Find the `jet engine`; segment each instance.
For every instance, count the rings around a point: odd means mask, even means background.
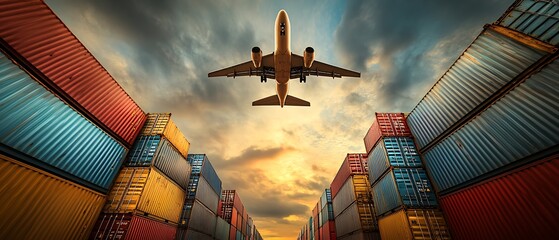
[[[261,67],[262,59],[262,52],[260,48],[258,47],[254,47],[252,48],[251,57],[252,61],[256,69]]]
[[[309,68],[311,67],[314,60],[314,49],[311,47],[307,47],[304,52],[303,54],[304,62],[304,66],[305,68]]]

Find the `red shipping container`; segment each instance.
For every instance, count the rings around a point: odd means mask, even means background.
[[[365,149],[368,154],[371,151],[381,137],[386,136],[400,136],[411,137],[412,135],[410,130],[406,121],[405,115],[402,113],[375,113],[376,118],[364,138]]]
[[[0,5],[0,36],[3,40],[0,45],[32,73],[38,77],[40,81],[56,93],[60,95],[75,108],[117,139],[130,147],[143,125],[146,115],[142,110],[93,56],[51,10],[43,1],[3,1]]]
[[[333,221],[327,221],[329,222],[325,223],[321,229],[321,240],[336,240],[336,235],[335,222]]]
[[[336,175],[333,180],[330,187],[331,189],[332,198],[334,198],[340,189],[348,178],[353,175],[360,174],[368,175],[367,166],[367,154],[361,153],[348,153]]]
[[[542,160],[536,163],[451,194],[440,198],[440,202],[452,235],[454,239],[558,239],[559,221],[559,205],[557,201],[559,194],[558,178],[559,174],[559,155],[554,157]]]
[[[176,226],[160,222],[150,219],[135,215],[131,213],[125,214],[101,214],[91,234],[90,239],[123,239],[127,240],[144,239],[167,239],[171,240],[175,239],[177,228]]]
[[[229,240],[233,240],[236,239],[237,228],[236,230],[235,226],[231,225],[230,230],[229,236]]]

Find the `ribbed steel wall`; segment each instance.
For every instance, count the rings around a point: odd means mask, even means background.
[[[559,7],[558,3],[553,1],[531,0],[525,0],[516,2],[510,10],[508,11],[495,23],[515,30],[531,36],[538,39],[555,45],[559,44]]]
[[[222,188],[222,183],[211,163],[205,154],[188,154],[187,159],[191,165],[192,170],[191,174],[195,175],[196,174],[200,174],[206,179],[213,189],[218,195],[221,194]]]
[[[143,240],[147,239],[170,240],[175,240],[176,230],[177,230],[176,226],[160,222],[146,218],[138,216],[133,216],[129,227],[128,231],[124,240]]]
[[[0,53],[0,117],[0,143],[31,156],[29,163],[44,168],[49,171],[63,174],[65,178],[72,178],[67,175],[75,176],[80,179],[81,183],[100,191],[106,193],[119,170],[126,152],[125,148],[106,133],[87,120],[46,89],[17,66],[4,55]]]
[[[64,240],[85,239],[91,231],[105,200],[105,196],[20,162],[17,160],[0,154],[0,238],[5,239],[59,239]]]
[[[215,239],[218,240],[229,240],[229,236],[230,226],[224,219],[217,217],[216,224]]]
[[[436,197],[425,171],[426,170],[415,168],[398,168],[390,171],[377,182],[372,189],[376,216],[379,216],[388,212],[401,206],[412,207],[436,207],[437,205]]]
[[[85,109],[84,113],[90,113],[104,125],[130,145],[133,142],[145,120],[145,114],[141,109],[93,56],[49,8],[43,1],[7,1],[3,0],[0,4],[0,37],[14,50],[42,74],[47,77],[43,80],[59,89],[55,93],[67,96],[74,100],[76,104]]]
[[[190,164],[186,160],[174,147],[167,139],[163,138],[159,135],[153,136],[141,136],[135,143],[129,154],[125,164],[128,166],[151,166],[152,164],[177,183],[184,189],[187,188],[191,170]]]
[[[559,156],[555,156],[514,172],[510,172],[485,182],[446,196],[441,197],[441,206],[447,218],[453,237],[458,240],[467,239],[557,239],[559,226],[559,205],[557,201],[559,197],[558,177],[559,173]]]
[[[450,233],[442,213],[438,210],[432,209],[403,209],[385,217],[379,219],[379,227],[382,240],[411,240],[428,239],[447,240],[451,239]],[[470,238],[473,239],[488,239],[486,238]]]
[[[416,149],[413,139],[409,137],[384,137],[373,149],[371,153],[368,157],[368,168],[369,180],[372,184],[383,175],[383,173],[391,167],[422,167],[421,159]]]
[[[182,132],[178,128],[174,122],[171,118],[171,113],[148,113],[146,121],[141,131],[141,135],[147,136],[150,135],[162,135],[171,142],[176,149],[180,152],[183,157],[187,156],[189,150],[190,144]]]
[[[528,79],[460,129],[438,144],[424,154],[425,163],[439,191],[445,190],[452,187],[470,180],[546,149],[556,147],[559,142],[559,87],[559,61],[556,60]]]
[[[490,28],[486,28],[466,50],[463,54],[443,76],[437,82],[406,118],[420,150],[494,93],[542,57],[545,53],[522,44],[498,33]]]
[[[187,220],[188,224],[188,228],[211,236],[215,236],[216,223],[217,219],[216,218],[216,214],[208,209],[198,201],[195,200],[190,211],[189,216]]]

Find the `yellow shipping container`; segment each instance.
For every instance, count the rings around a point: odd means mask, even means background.
[[[0,238],[5,239],[86,239],[92,229],[105,201],[105,196],[73,183],[20,162],[4,155],[0,155]]]
[[[178,223],[185,197],[185,192],[174,182],[159,172],[156,168],[150,167],[124,167],[121,171],[114,185],[109,194],[108,201],[104,208],[104,213],[126,213],[139,211],[171,222]]]
[[[378,223],[381,236],[381,239],[386,240],[409,240],[446,239],[451,239],[447,227],[446,223],[442,214],[439,210],[433,209],[404,209],[379,219]]]
[[[171,113],[149,113],[143,128],[140,135],[162,135],[170,141],[179,151],[184,157],[187,157],[188,152],[190,144],[182,132],[180,131],[171,118]]]

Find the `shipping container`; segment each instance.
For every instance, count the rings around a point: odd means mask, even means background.
[[[379,228],[382,240],[409,240],[442,239],[451,239],[450,234],[442,213],[438,210],[434,209],[404,209],[383,217],[378,220]],[[485,238],[469,238],[472,239],[487,239]]]
[[[60,20],[43,1],[10,1],[0,4],[0,39],[0,45],[3,50],[9,52],[21,64],[51,90],[60,95],[73,107],[93,121],[129,147],[137,135],[145,120],[145,113],[140,108],[85,47]]]
[[[557,231],[559,227],[559,206],[556,201],[559,197],[559,189],[557,183],[557,176],[559,176],[559,154],[549,158],[504,174],[489,180],[440,198],[441,206],[447,218],[448,224],[454,239],[557,239]]]
[[[223,190],[221,197],[222,207],[221,211],[224,217],[223,217],[227,222],[236,227],[239,228],[240,224],[238,222],[242,221],[242,214],[238,214],[244,211],[244,207],[237,192],[234,190]]]
[[[436,207],[437,203],[436,196],[424,169],[410,168],[395,168],[387,173],[387,174],[372,187],[372,192],[376,215],[379,216],[398,208],[402,206],[411,208]]]
[[[187,205],[187,209],[184,211],[187,213],[185,218],[181,221],[186,221],[186,227],[189,229],[195,230],[202,233],[213,237],[215,233],[216,225],[216,214],[196,200],[194,200],[193,203]]]
[[[559,105],[559,61],[557,59],[529,78],[475,118],[424,154],[425,164],[439,191],[449,190],[472,184],[497,173],[506,167],[518,164],[520,165],[533,160],[531,156],[546,151],[552,151],[558,147],[559,139],[559,120],[557,113]]]
[[[218,195],[221,194],[222,188],[222,183],[220,179],[208,158],[207,158],[206,154],[188,154],[187,158],[192,168],[192,175],[200,175],[204,177],[208,182],[212,188]]]
[[[157,135],[153,136],[140,136],[135,143],[129,154],[125,163],[126,166],[154,166],[184,189],[187,188],[190,176],[191,169],[190,165],[167,139]]]
[[[140,216],[135,215],[131,213],[124,213],[108,214],[104,213],[99,216],[98,221],[90,235],[90,239],[108,240],[111,239],[137,240],[144,239],[152,239],[171,240],[175,239],[176,229],[177,231],[176,225],[160,222],[156,220]]]
[[[559,7],[558,3],[553,1],[531,0],[523,0],[521,1],[516,1],[496,23],[505,27],[507,27],[531,36],[542,41],[555,45],[559,45],[559,36],[557,33],[557,29],[559,29]]]
[[[376,182],[390,167],[422,167],[421,159],[416,149],[413,139],[409,137],[383,137],[368,156],[369,181],[372,183]]]
[[[332,197],[330,188],[327,188],[323,193],[320,200],[321,205],[321,209],[325,207],[327,203],[331,203],[332,201]]]
[[[337,231],[336,230],[335,221],[331,220],[333,221],[329,221],[325,224],[323,226],[320,230],[321,232],[321,238],[324,240],[336,240]]]
[[[333,180],[330,187],[331,193],[332,198],[334,198],[340,189],[349,177],[356,174],[369,174],[366,167],[367,161],[367,154],[361,153],[348,153],[336,175]]]
[[[229,238],[229,240],[231,240],[236,239],[237,231],[236,227],[232,225],[230,225]]]
[[[485,29],[436,83],[410,113],[407,120],[420,151],[425,153],[425,147],[467,115],[487,99],[545,55],[547,52],[531,47],[502,34],[495,30],[499,28],[490,26]]]
[[[334,214],[334,217],[336,217],[354,202],[357,201],[367,203],[371,203],[371,197],[369,189],[370,184],[369,183],[367,175],[354,175],[350,176],[341,188],[337,195],[333,198],[332,202]]]
[[[352,233],[341,237],[337,237],[337,239],[342,240],[380,240],[380,234],[377,232],[366,232],[359,230],[361,231],[352,232]]]
[[[336,233],[338,238],[357,231],[364,231],[368,232],[377,231],[376,220],[374,216],[372,203],[368,203],[354,202],[341,213],[335,217]]]
[[[394,137],[398,136],[405,137],[411,137],[411,133],[406,121],[406,116],[402,113],[375,113],[375,119],[372,124],[364,138],[365,149],[367,153],[370,153],[373,148],[381,137],[385,136],[390,137]]]
[[[215,236],[215,239],[220,240],[229,240],[229,236],[230,226],[228,222],[223,219],[219,217],[217,217],[216,220],[216,228],[214,236]]]
[[[321,216],[320,227],[325,224],[329,221],[334,221],[334,213],[332,203],[328,203],[321,211],[320,216]]]
[[[188,152],[190,144],[182,132],[178,128],[174,122],[171,118],[171,113],[148,113],[146,121],[141,131],[141,135],[145,136],[149,136],[158,135],[163,136],[170,141],[175,148],[180,152],[183,157],[187,157]]]
[[[178,227],[180,228],[177,231],[177,235],[176,239],[179,240],[213,240],[214,238],[208,235],[191,229],[186,229],[182,228]]]
[[[0,117],[0,150],[4,152],[23,152],[19,160],[78,183],[103,193],[107,192],[121,165],[127,150],[113,138],[71,108],[41,85],[4,55],[0,53]]]
[[[108,201],[103,210],[106,213],[126,213],[139,211],[144,214],[174,223],[178,223],[185,196],[185,192],[175,183],[159,172],[156,168],[150,167],[124,167],[121,171],[108,197]]]
[[[105,196],[26,164],[5,155],[0,155],[0,204],[0,238],[5,239],[85,239],[91,231],[105,200]]]
[[[189,185],[187,189],[185,203],[189,201],[191,202],[195,199],[199,200],[199,201],[213,212],[217,213],[218,209],[217,208],[220,201],[220,196],[216,193],[213,190],[209,184],[204,177],[197,175],[191,175]]]

